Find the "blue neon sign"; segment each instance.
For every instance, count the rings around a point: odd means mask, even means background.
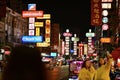
[[[43,36],[22,36],[22,42],[27,42],[31,43],[42,42],[43,40]]]
[[[28,4],[28,10],[36,10],[36,4]]]

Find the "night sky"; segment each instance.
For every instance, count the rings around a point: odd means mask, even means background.
[[[76,1],[72,0],[71,1],[69,0],[22,0],[23,2],[27,4],[30,3],[35,3],[38,5],[36,6],[38,10],[43,10],[45,14],[51,14],[51,22],[54,23],[59,23],[60,25],[61,33],[66,31],[66,29],[69,29],[71,33],[76,33],[78,37],[79,37],[81,41],[83,41],[85,37],[85,33],[89,31],[89,28],[92,28],[90,24],[90,18],[91,14],[90,9],[90,0],[74,0]]]

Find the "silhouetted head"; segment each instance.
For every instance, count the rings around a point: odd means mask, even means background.
[[[22,46],[17,46],[13,48],[11,53],[10,58],[6,67],[5,71],[3,75],[3,80],[9,80],[7,79],[12,80],[47,80],[45,79],[47,74],[46,73],[45,67],[41,60],[40,52],[38,48],[31,48],[26,46],[20,45]]]

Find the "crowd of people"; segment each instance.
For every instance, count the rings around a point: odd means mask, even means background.
[[[36,47],[32,48],[34,47],[29,47],[24,45],[20,45],[20,46],[13,47],[11,50],[11,53],[9,59],[8,59],[6,64],[4,68],[4,70],[2,76],[2,80],[9,80],[7,79],[12,80],[52,80],[52,75],[51,77],[49,73],[48,75],[48,72],[46,68],[46,66],[41,60],[42,58],[40,54],[41,53],[39,49]],[[82,67],[79,72],[78,75],[78,80],[116,80],[118,79],[114,79],[118,76],[120,77],[120,76],[115,74],[117,72],[119,75],[120,73],[120,68],[115,68],[112,63],[113,63],[113,59],[111,54],[109,53],[108,52],[105,58],[101,57],[100,56],[98,62],[93,63],[89,58],[86,58],[83,62]],[[97,63],[99,64],[96,67],[95,64]]]

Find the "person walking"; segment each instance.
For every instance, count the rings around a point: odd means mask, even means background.
[[[107,56],[107,61],[105,63],[105,59],[102,57],[99,58],[99,66],[97,70],[96,71],[95,76],[95,80],[110,80],[110,76],[109,76],[111,65],[112,67],[112,63],[113,59],[111,54],[109,53],[108,52],[106,58]]]
[[[93,66],[92,65],[91,61],[87,59],[87,60],[84,61],[81,69],[79,72],[78,76],[78,80],[93,80],[94,78],[95,70]]]

